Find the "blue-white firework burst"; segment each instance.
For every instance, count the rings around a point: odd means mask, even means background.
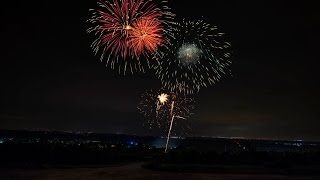
[[[162,82],[164,88],[177,93],[192,94],[198,92],[203,87],[207,87],[214,84],[220,80],[223,74],[229,73],[228,69],[231,63],[230,54],[231,45],[224,40],[223,34],[218,31],[217,27],[204,22],[203,20],[193,21],[187,21],[183,20],[182,22],[174,24],[166,31],[169,43],[161,49],[158,52],[154,57],[159,63],[154,67],[157,76]]]

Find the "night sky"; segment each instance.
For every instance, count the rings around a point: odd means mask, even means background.
[[[219,27],[233,47],[233,55],[232,76],[228,76],[216,85],[200,91],[195,97],[195,114],[188,120],[193,130],[191,136],[215,136],[288,139],[320,140],[319,70],[320,12],[316,3],[301,1],[297,3],[290,1],[237,1],[221,0],[217,1],[201,0],[196,1],[173,0],[170,5],[178,16],[196,20],[203,17],[206,21]],[[0,129],[30,129],[69,130],[73,131],[151,135],[142,125],[144,120],[136,108],[139,102],[140,95],[149,89],[161,88],[160,82],[152,72],[123,76],[105,67],[93,53],[90,46],[94,37],[86,32],[87,25],[86,20],[90,17],[89,9],[96,7],[95,0],[58,0],[56,1],[8,1],[1,5],[1,26],[0,81],[1,85],[0,104]]]

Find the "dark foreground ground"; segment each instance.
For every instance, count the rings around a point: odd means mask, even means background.
[[[220,138],[206,138],[200,137],[170,140],[175,146],[168,153],[164,153],[164,149],[155,146],[155,144],[163,144],[165,139],[158,137],[152,137],[105,134],[55,132],[5,131],[0,131],[0,180],[97,180],[101,179],[106,180],[138,179],[142,180],[171,179],[185,180],[192,179],[286,179],[320,179],[320,142],[287,141]]]
[[[111,166],[83,167],[64,167],[54,168],[50,167],[42,168],[27,169],[11,168],[0,168],[0,179],[3,180],[61,180],[107,180],[109,179],[114,180],[137,179],[141,180],[174,179],[206,180],[217,179],[221,180],[228,179],[260,179],[258,180],[269,179],[320,179],[320,176],[312,176],[304,175],[294,176],[274,174],[265,174],[261,173],[257,174],[253,173],[250,174],[246,173],[236,174],[238,173],[201,173],[175,172],[159,171],[146,169],[141,167],[142,163],[128,163],[130,164],[124,164]]]

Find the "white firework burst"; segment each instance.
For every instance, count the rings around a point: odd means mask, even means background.
[[[190,94],[197,93],[201,88],[211,86],[220,80],[223,75],[229,73],[229,67],[231,63],[230,56],[231,45],[224,40],[224,34],[219,32],[217,27],[204,22],[203,20],[193,21],[187,21],[183,20],[182,22],[172,24],[166,32],[169,42],[163,47],[159,49],[157,54],[153,56],[158,62],[154,67],[157,76],[162,82],[164,88],[170,91],[178,93]]]

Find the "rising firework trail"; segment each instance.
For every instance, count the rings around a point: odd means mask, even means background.
[[[174,114],[171,118],[170,124],[167,136],[166,144],[165,149],[165,153],[167,153],[169,141],[170,140],[171,132],[173,124],[175,118],[178,118],[186,120],[186,118],[179,116],[175,116]]]
[[[170,115],[173,116],[173,113],[175,101],[172,101],[171,106]]]
[[[132,74],[135,71],[140,71],[144,72],[145,67],[149,67],[149,63],[148,58],[150,54],[154,54],[157,49],[164,44],[166,40],[163,34],[164,34],[165,29],[172,20],[174,15],[170,12],[170,8],[166,6],[167,1],[147,0],[100,0],[97,2],[98,8],[94,9],[91,9],[92,15],[88,22],[91,24],[87,31],[89,33],[93,33],[96,37],[91,46],[95,54],[100,54],[100,60],[102,61],[106,58],[106,66],[110,66],[112,69],[119,68],[119,74],[122,70],[125,73],[129,68]]]
[[[154,67],[157,77],[162,81],[163,87],[173,92],[187,94],[197,93],[200,89],[214,84],[220,80],[223,75],[229,73],[229,67],[231,63],[230,53],[231,45],[225,41],[224,34],[219,32],[217,27],[204,22],[203,20],[195,21],[184,21],[177,23],[171,25],[166,32],[169,43],[159,49],[157,54],[153,57],[159,62]]]

